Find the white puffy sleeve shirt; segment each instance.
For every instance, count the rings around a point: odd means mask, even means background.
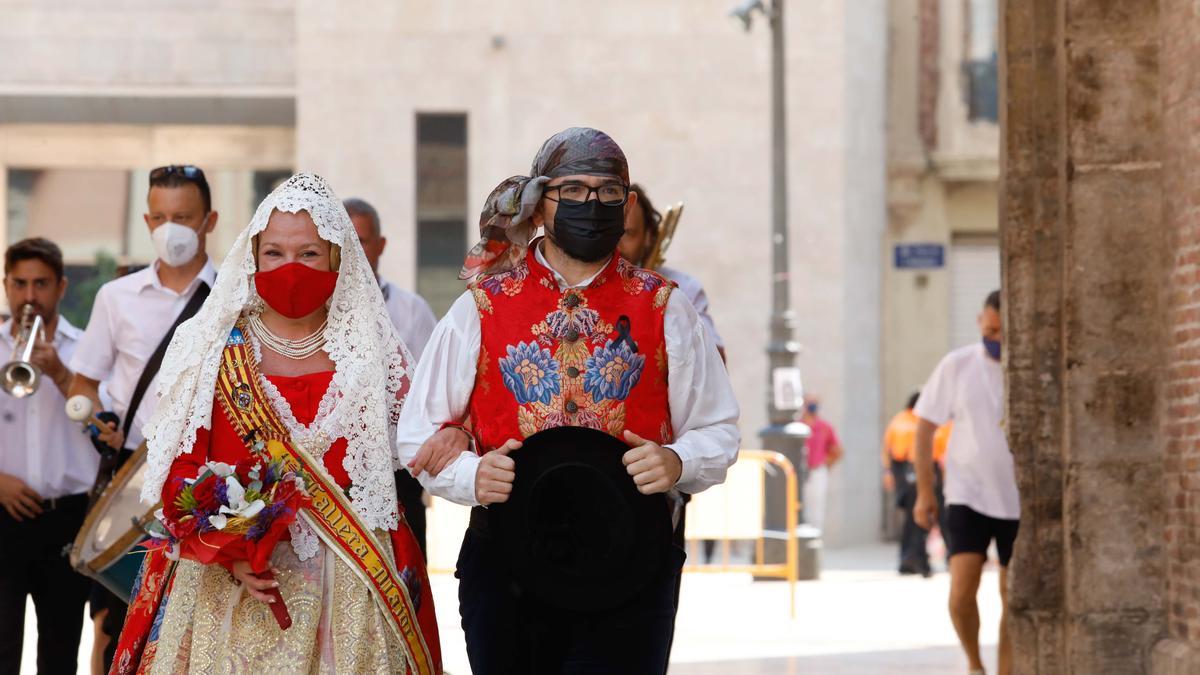
[[[668,446],[682,459],[682,473],[676,488],[687,493],[696,493],[724,481],[728,467],[736,460],[741,436],[737,426],[739,409],[730,381],[713,341],[688,298],[681,293],[672,293],[665,310],[664,327],[668,365],[668,397],[672,424],[677,439]],[[481,340],[480,320],[473,296],[468,292],[461,295],[435,329],[417,369],[397,430],[398,459],[405,466],[415,458],[421,445],[445,423],[465,420],[475,380]],[[431,493],[457,503],[476,506],[474,482],[480,457],[466,450],[435,477],[424,472],[416,478]],[[561,289],[567,284],[557,275]],[[575,287],[586,287],[590,279]]]

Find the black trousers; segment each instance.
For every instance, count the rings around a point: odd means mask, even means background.
[[[18,674],[21,664],[27,597],[32,597],[37,619],[37,672],[45,674],[75,674],[77,667],[77,658],[84,617],[84,608],[91,582],[72,569],[64,552],[77,535],[86,514],[87,495],[77,495],[57,500],[53,507],[36,518],[17,521],[0,508],[0,675]]]
[[[682,497],[682,502],[679,506],[679,517],[672,533],[672,541],[679,550],[686,551],[686,513],[687,505],[691,500],[691,495],[684,493]],[[669,663],[669,657],[672,650],[681,589],[682,575],[678,574],[675,579],[673,599],[673,609],[671,625],[671,633],[668,643],[667,653]],[[715,544],[713,540],[706,540],[704,545]],[[707,557],[711,558],[711,551]],[[664,666],[664,673],[667,671]]]
[[[930,567],[926,546],[928,531],[920,527],[915,521],[913,513],[917,492],[913,467],[912,463],[892,461],[891,469],[896,493],[896,506],[903,511],[904,519],[900,540],[899,567],[902,572],[927,572]]]
[[[676,583],[682,564],[682,550],[663,575],[632,602],[616,609],[584,615],[551,607],[520,594],[506,570],[500,547],[489,535],[473,527],[466,532],[458,562],[460,613],[473,675],[612,675],[661,675],[667,667],[674,612]]]
[[[920,527],[914,519],[913,510],[916,502],[917,490],[913,464],[909,462],[897,462],[893,460],[891,466],[896,494],[896,505],[903,511],[904,519],[900,542],[900,571],[922,573],[930,571],[930,564],[927,551],[927,540],[929,531]],[[944,503],[941,467],[934,463],[935,489],[937,497],[939,519],[944,518]]]
[[[423,487],[406,469],[395,472],[398,500],[405,510],[405,518],[417,541],[423,554],[427,559],[426,538],[426,508],[422,499],[423,495]]]

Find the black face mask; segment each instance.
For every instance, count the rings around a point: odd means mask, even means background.
[[[571,204],[560,202],[555,215],[553,232],[548,232],[550,239],[565,253],[571,257],[584,262],[598,262],[614,252],[624,232],[624,205],[603,205],[599,200],[593,199],[581,204]]]

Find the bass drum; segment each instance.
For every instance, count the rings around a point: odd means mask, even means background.
[[[70,560],[73,567],[79,572],[95,579],[123,601],[128,602],[145,553],[133,550],[139,543],[148,538],[144,529],[162,503],[148,507],[139,500],[145,474],[146,447],[144,443],[124,464],[105,489],[88,514],[71,549]]]

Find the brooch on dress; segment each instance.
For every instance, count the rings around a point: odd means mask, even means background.
[[[238,384],[234,388],[234,400],[235,404],[240,410],[244,412],[249,410],[253,402],[252,392],[250,386],[243,382]]]

